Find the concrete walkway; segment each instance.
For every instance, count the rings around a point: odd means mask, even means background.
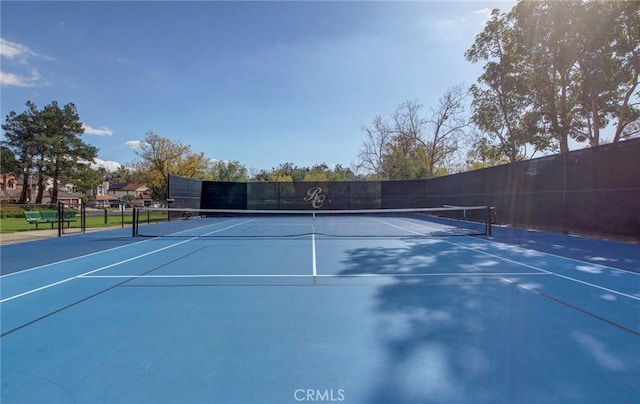
[[[40,240],[50,238],[58,237],[58,229],[48,229],[46,230],[34,230],[22,231],[11,233],[6,233],[0,234],[0,246],[25,242]],[[114,226],[95,228],[90,228],[86,229],[86,232],[90,232],[103,231],[116,228],[121,228],[121,224],[120,225]],[[77,228],[65,229],[65,236],[68,236],[77,234],[81,234],[80,229]]]
[[[0,245],[5,245],[38,240],[55,237],[59,236],[58,235],[58,229],[49,229],[47,230],[35,230],[23,231],[11,233],[6,233],[0,234]]]

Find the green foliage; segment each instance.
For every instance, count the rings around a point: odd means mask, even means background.
[[[12,203],[2,202],[0,204],[0,218],[24,218],[24,209],[20,206]]]
[[[114,183],[121,183],[134,182],[134,177],[135,179],[134,173],[131,169],[125,166],[120,166],[113,172],[108,173],[105,171],[102,178]]]
[[[168,196],[168,179],[170,175],[201,179],[206,177],[207,161],[203,153],[193,153],[190,147],[163,137],[151,131],[148,131],[140,149],[136,153],[139,159],[135,164],[136,181],[144,184],[151,189],[153,198],[157,200],[165,200]]]
[[[1,149],[0,162],[0,173],[7,173],[17,175],[20,173],[20,165],[16,158],[14,153],[7,147],[1,146],[0,151]]]
[[[34,230],[35,226],[26,222],[24,215],[24,207],[16,204],[2,203],[0,206],[0,233],[9,233]],[[87,212],[86,221],[87,228],[99,228],[118,227],[122,226],[129,227],[132,223],[132,210],[128,210],[123,213],[118,210],[107,210],[107,220],[106,224],[102,208],[98,212]],[[152,212],[146,214],[140,218],[142,224],[148,222],[167,221],[167,216],[165,212]],[[79,218],[76,222],[71,222],[69,226],[65,225],[65,231],[68,230],[78,232],[81,225]],[[41,224],[41,229],[46,230],[50,229],[50,225],[42,226]],[[76,211],[78,216],[80,214]]]
[[[242,182],[246,182],[248,179],[248,172],[247,168],[237,161],[231,161],[211,160],[208,165],[206,179],[217,181]]]
[[[255,174],[251,180],[259,182],[302,182],[300,181],[311,182],[340,181],[353,181],[362,179],[350,169],[338,164],[331,168],[325,163],[318,164],[311,167],[299,167],[291,163],[284,163],[269,171],[262,170]]]
[[[45,173],[53,180],[52,201],[56,201],[60,183],[80,179],[88,173],[89,163],[94,161],[98,149],[81,141],[80,136],[84,131],[74,104],[67,104],[61,109],[55,101],[43,108],[40,114],[41,123],[44,135],[41,139],[43,149]]]
[[[447,167],[448,162],[458,151],[460,142],[466,135],[470,123],[465,110],[466,94],[461,86],[455,86],[447,90],[439,100],[437,107],[432,109],[429,118],[422,114],[422,106],[415,101],[408,101],[401,104],[391,116],[391,121],[385,121],[379,116],[374,119],[370,126],[364,128],[367,134],[367,140],[363,143],[359,155],[358,169],[365,171],[369,179],[395,180],[429,178],[449,171]]]
[[[508,13],[493,12],[483,31],[477,36],[473,45],[464,55],[472,62],[486,61],[483,73],[471,88],[474,111],[473,120],[496,148],[486,150],[491,153],[496,151],[510,161],[517,161],[522,154],[529,155],[527,145],[535,150],[553,150],[568,151],[569,139],[588,142],[593,146],[600,144],[600,131],[612,122],[616,123],[614,141],[619,140],[627,128],[640,114],[634,102],[640,66],[640,3],[631,1],[521,1]],[[487,154],[486,159],[496,158]],[[640,96],[636,91],[636,102]]]
[[[98,149],[83,142],[80,137],[83,130],[78,114],[74,105],[70,103],[61,108],[55,100],[40,111],[35,104],[29,101],[26,103],[27,111],[18,114],[13,111],[6,117],[6,123],[1,127],[5,130],[6,146],[19,157],[19,171],[23,178],[23,183],[28,183],[27,179],[34,169],[37,175],[38,192],[34,202],[41,203],[43,195],[46,178],[52,178],[53,188],[51,197],[54,203],[57,199],[59,184],[78,178],[80,174],[97,156]],[[28,187],[24,187],[19,202],[24,203],[31,200]]]
[[[136,162],[129,168],[122,167],[113,173],[88,168],[99,151],[80,140],[83,131],[75,105],[60,106],[54,101],[41,110],[29,100],[23,113],[10,112],[2,126],[5,136],[0,162],[2,171],[20,176],[24,184],[32,173],[37,177],[38,195],[32,198],[29,187],[24,187],[20,202],[41,202],[46,178],[54,179],[53,200],[60,183],[71,182],[82,192],[95,188],[101,181],[122,182],[139,182],[149,186],[155,199],[166,199],[169,175],[221,181],[350,181],[360,179],[404,179],[429,178],[456,170],[451,162],[464,154],[458,153],[463,143],[471,148],[466,154],[467,167],[484,167],[528,158],[537,152],[568,151],[570,139],[595,145],[602,143],[600,131],[613,125],[615,141],[640,133],[640,92],[637,85],[640,72],[640,3],[633,1],[540,1],[522,0],[508,13],[495,10],[465,55],[467,61],[484,64],[482,74],[469,90],[472,99],[472,115],[466,112],[466,95],[460,86],[449,88],[433,108],[425,108],[416,101],[404,101],[386,120],[378,116],[363,131],[366,135],[353,170],[339,165],[332,168],[323,163],[304,168],[288,163],[250,175],[246,167],[237,161],[212,160],[186,146],[148,131]],[[468,127],[471,119],[481,134],[473,136]]]
[[[40,132],[38,126],[37,117],[39,112],[35,104],[29,101],[26,102],[27,110],[19,114],[13,111],[8,114],[2,128],[5,132],[5,145],[16,155],[19,166],[19,173],[22,178],[23,183],[28,183],[28,179],[32,169],[34,168],[35,157],[39,149],[39,142]],[[23,187],[19,202],[24,203],[31,199],[30,191],[30,187]]]

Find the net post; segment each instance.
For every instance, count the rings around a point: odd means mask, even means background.
[[[138,211],[136,207],[134,205],[132,215],[132,237],[137,237],[138,233],[138,227],[137,229],[138,223]]]
[[[492,212],[494,208],[490,206],[487,206],[486,211],[486,230],[485,232],[487,236],[492,236]]]
[[[64,223],[63,218],[64,210],[64,206],[63,202],[59,201],[57,203],[57,220],[58,228],[57,235],[58,237],[62,237],[63,233],[63,225]]]
[[[80,213],[81,219],[80,217],[81,232],[84,233],[86,232],[86,205],[85,201],[82,201],[81,204],[80,209]]]

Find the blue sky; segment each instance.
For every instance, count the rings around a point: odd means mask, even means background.
[[[5,2],[0,3],[2,50],[1,120],[11,111],[24,112],[27,99],[42,107],[53,101],[75,104],[86,130],[83,140],[99,148],[100,161],[127,164],[136,159],[135,147],[148,130],[186,145],[212,159],[237,160],[252,170],[269,169],[287,161],[304,167],[323,162],[351,166],[366,136],[361,128],[378,115],[388,116],[404,101],[417,100],[426,108],[435,107],[438,99],[450,86],[474,84],[483,66],[466,62],[463,56],[481,30],[491,9],[510,10],[516,2],[455,1],[435,2]]]

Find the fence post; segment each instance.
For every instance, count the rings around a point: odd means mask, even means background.
[[[64,204],[58,200],[57,205],[57,217],[58,233],[58,237],[62,237],[63,233],[63,226],[64,220],[63,216],[64,212]]]
[[[81,201],[80,210],[80,218],[81,232],[84,233],[86,232],[86,203],[83,201]]]
[[[133,207],[132,218],[132,237],[136,237],[138,232],[137,226],[138,224],[138,211],[136,207],[136,206]]]

